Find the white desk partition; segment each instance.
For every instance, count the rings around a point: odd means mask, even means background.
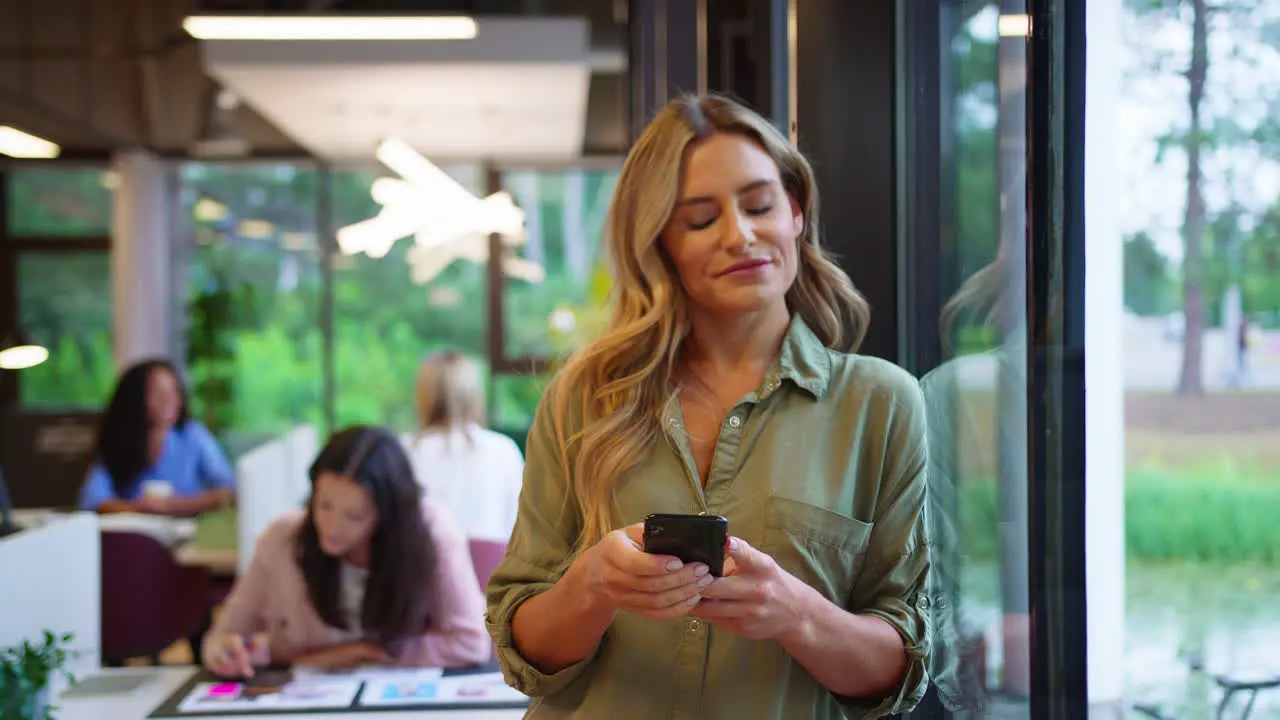
[[[309,493],[308,470],[319,448],[317,433],[313,427],[304,425],[243,455],[236,464],[237,481],[238,569],[241,574],[246,571],[257,539],[271,522],[285,512],[301,507]]]
[[[75,513],[50,517],[43,522],[0,540],[0,647],[11,647],[25,640],[38,641],[46,629],[59,634],[70,632],[76,636],[70,646],[80,653],[68,666],[78,674],[97,669],[100,664],[101,592],[100,529],[98,518],[94,513]]]

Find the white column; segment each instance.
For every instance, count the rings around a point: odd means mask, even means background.
[[[582,170],[573,170],[566,173],[564,186],[563,217],[563,229],[564,257],[572,278],[585,282],[590,272],[587,234],[585,230],[583,212],[584,208],[585,178]]]
[[[170,248],[169,197],[165,167],[156,157],[142,151],[128,151],[117,155],[113,161],[118,183],[114,196],[111,251],[113,287],[114,347],[117,364],[121,368],[149,356],[169,356],[172,307]]]
[[[512,179],[517,202],[525,214],[526,243],[522,255],[529,260],[541,264],[545,262],[545,252],[541,218],[541,188],[538,173],[532,170],[516,171]]]
[[[1120,30],[1124,21],[1122,0],[1090,0],[1087,17],[1085,133],[1086,389],[1086,509],[1088,686],[1091,706],[1110,706],[1124,699],[1125,538],[1124,481],[1123,247],[1118,208],[1130,189],[1122,184],[1116,142],[1117,110],[1122,101],[1119,72],[1124,46]]]

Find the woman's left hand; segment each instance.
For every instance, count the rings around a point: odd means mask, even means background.
[[[724,575],[702,590],[702,599],[691,614],[748,639],[777,639],[796,629],[803,619],[801,604],[810,587],[781,568],[771,556],[752,547],[740,538],[734,537],[729,541]]]

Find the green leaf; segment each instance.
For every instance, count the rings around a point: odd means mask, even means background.
[[[1142,14],[1154,12],[1167,12],[1176,10],[1183,0],[1125,0],[1125,5],[1135,12]]]
[[[1183,147],[1187,136],[1179,131],[1172,130],[1159,136],[1155,139],[1156,143],[1156,152],[1154,160],[1158,164],[1163,164],[1169,150],[1174,149],[1179,149]]]

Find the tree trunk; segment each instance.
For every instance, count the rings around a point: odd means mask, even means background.
[[[1190,65],[1187,73],[1190,120],[1186,142],[1187,160],[1187,194],[1183,230],[1184,251],[1183,272],[1183,291],[1184,323],[1182,364],[1177,390],[1179,395],[1198,395],[1203,393],[1202,369],[1203,363],[1203,337],[1206,321],[1202,285],[1202,243],[1206,224],[1205,209],[1202,193],[1202,169],[1203,121],[1201,112],[1208,67],[1208,8],[1206,0],[1191,0],[1193,11],[1192,48]]]

